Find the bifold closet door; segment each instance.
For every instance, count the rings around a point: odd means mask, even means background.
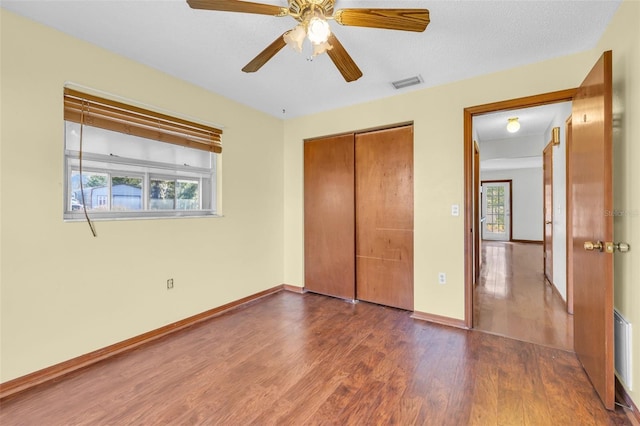
[[[347,299],[355,299],[355,259],[354,164],[354,134],[347,134],[304,142],[304,236],[305,290]]]
[[[356,179],[356,292],[357,299],[413,311],[413,125],[395,128],[356,134],[355,143]]]

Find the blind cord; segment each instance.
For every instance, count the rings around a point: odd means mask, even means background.
[[[98,237],[93,223],[90,219],[87,210],[86,206],[84,189],[83,182],[83,171],[82,166],[83,162],[82,158],[83,148],[83,138],[84,116],[84,102],[81,110],[80,123],[80,129],[79,152],[79,165],[80,183],[81,195],[83,207],[84,215],[86,219],[92,233],[93,237]]]

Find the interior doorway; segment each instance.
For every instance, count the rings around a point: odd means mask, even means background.
[[[472,228],[465,242],[466,247],[473,247],[467,254],[467,272],[466,283],[474,283],[467,287],[467,323],[470,328],[476,328],[514,338],[571,350],[573,345],[571,317],[567,314],[566,291],[562,296],[553,285],[546,285],[544,280],[543,243],[544,225],[543,206],[542,151],[549,140],[543,140],[535,157],[524,154],[517,159],[520,163],[519,169],[532,168],[532,164],[538,162],[540,177],[533,180],[539,195],[523,189],[519,181],[514,182],[510,185],[519,189],[520,209],[515,205],[508,210],[498,195],[498,211],[506,213],[498,220],[488,221],[487,210],[488,205],[487,198],[504,189],[491,188],[485,193],[485,181],[482,186],[481,228],[482,243],[478,250],[473,231],[477,217],[466,218]],[[467,185],[466,190],[467,197],[475,195],[478,181],[499,180],[494,176],[509,175],[496,170],[511,168],[505,162],[505,155],[494,155],[488,163],[482,151],[482,136],[473,125],[475,116],[487,115],[501,111],[507,114],[523,109],[572,100],[573,90],[559,92],[477,107],[465,110],[465,156],[474,163],[479,140],[481,164],[491,163],[495,171],[486,175],[480,165],[480,173],[473,167],[465,167]],[[527,227],[526,232],[536,228],[534,235],[523,233],[523,210],[536,212],[535,227]],[[520,214],[519,224],[508,226],[513,238],[505,238],[507,212],[511,223],[514,215]],[[522,208],[523,192],[525,197],[538,199],[539,207]],[[502,234],[497,239],[489,230],[492,221]],[[549,322],[551,317],[558,327],[550,327]],[[494,149],[501,144],[496,142],[489,150]],[[537,288],[537,294],[530,293],[531,288]],[[471,200],[471,206],[476,206],[474,196]],[[511,144],[501,152],[512,149]],[[560,284],[565,291],[564,278]],[[478,264],[482,265],[479,271],[474,266]],[[543,322],[536,322],[536,315]],[[516,286],[528,282],[523,287]],[[563,123],[567,116],[562,116]]]
[[[613,218],[600,212],[613,209],[613,172],[611,159],[613,155],[613,119],[612,108],[613,90],[612,51],[606,51],[591,68],[579,88],[468,108],[464,108],[464,156],[465,240],[465,324],[472,329],[474,322],[474,303],[473,256],[480,254],[473,252],[474,231],[473,203],[473,117],[499,110],[508,110],[563,101],[571,101],[571,121],[566,122],[565,133],[572,136],[565,141],[567,163],[565,189],[567,210],[565,231],[566,255],[561,257],[565,262],[565,274],[571,276],[565,293],[574,297],[574,346],[575,352],[592,384],[607,409],[614,409],[615,390],[613,306],[613,257],[617,244],[613,240]]]

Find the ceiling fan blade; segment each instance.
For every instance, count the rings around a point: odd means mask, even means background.
[[[284,40],[284,34],[277,38],[277,39],[261,52],[250,62],[246,66],[242,68],[242,71],[249,73],[256,72],[268,61],[283,48],[286,44]]]
[[[334,12],[334,17],[335,21],[342,25],[409,31],[421,32],[425,30],[430,21],[428,9],[342,9]]]
[[[286,16],[289,12],[287,8],[266,4],[235,0],[187,0],[187,2],[192,9],[201,9],[219,11],[240,12],[249,13],[278,16]]]
[[[333,33],[329,37],[328,41],[332,48],[327,53],[342,75],[347,82],[355,81],[363,75],[362,72]]]

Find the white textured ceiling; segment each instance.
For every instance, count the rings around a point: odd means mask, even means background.
[[[502,139],[517,138],[530,135],[542,136],[551,126],[555,119],[559,118],[562,122],[570,115],[571,109],[569,101],[527,108],[502,111],[473,117],[473,124],[479,144],[483,142]],[[517,117],[521,126],[518,132],[514,133],[509,133],[506,129],[508,118]]]
[[[424,33],[420,33],[341,26],[331,21],[333,31],[364,73],[363,77],[353,83],[346,83],[326,54],[312,60],[286,47],[255,74],[245,74],[240,69],[276,38],[296,24],[293,19],[250,14],[193,10],[182,0],[64,0],[1,0],[3,8],[45,24],[277,117],[290,118],[345,106],[536,62],[593,48],[620,4],[620,0],[584,1],[397,0],[336,0],[336,9],[364,7],[425,8],[430,10],[431,22]],[[418,75],[425,81],[420,85],[395,91],[390,82]],[[286,0],[265,0],[264,3],[286,6]]]

